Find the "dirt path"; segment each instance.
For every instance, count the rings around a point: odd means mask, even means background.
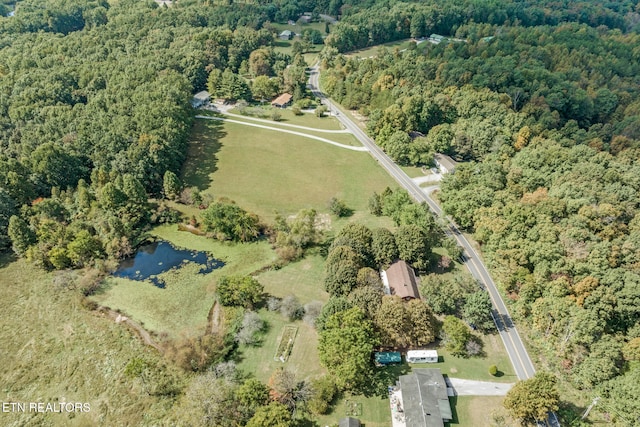
[[[367,152],[368,148],[361,146],[351,146],[343,144],[324,138],[300,132],[279,128],[262,125],[255,123],[251,123],[219,117],[213,117],[209,116],[197,115],[196,118],[199,119],[222,121],[248,126],[260,128],[274,131],[292,134],[320,141],[342,148],[354,151]]]
[[[208,318],[208,333],[212,334],[219,334],[220,326],[223,320],[223,318],[220,304],[216,301],[215,301],[209,313]]]
[[[123,323],[137,335],[145,344],[150,346],[162,353],[162,349],[152,338],[148,331],[145,330],[142,326],[123,315],[107,307],[101,306],[98,309],[99,312],[106,315],[117,323]]]
[[[478,381],[454,378],[448,377],[446,380],[448,386],[452,387],[454,389],[455,395],[464,396],[504,396],[515,385],[511,383],[502,383],[483,381]]]
[[[325,129],[320,129],[306,126],[277,122],[277,126],[282,126],[300,129],[309,131],[325,133],[334,133],[341,134],[350,133],[350,131],[346,129],[333,130]],[[240,115],[227,112],[223,112],[226,116],[239,118],[241,119],[259,122],[270,124],[274,124],[273,120],[262,119]],[[313,110],[309,112],[314,112]]]

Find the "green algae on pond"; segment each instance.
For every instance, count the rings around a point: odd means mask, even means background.
[[[203,266],[197,274],[206,274],[225,265],[222,261],[215,259],[205,252],[177,248],[165,241],[158,241],[141,246],[133,257],[123,260],[113,275],[117,277],[126,278],[139,281],[149,281],[159,288],[165,288],[165,283],[157,276],[172,269],[179,268],[185,263],[192,262]]]

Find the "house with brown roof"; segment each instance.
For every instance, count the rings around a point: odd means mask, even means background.
[[[404,300],[419,299],[420,297],[417,284],[417,280],[413,268],[409,264],[402,260],[399,260],[390,265],[386,270],[382,271],[381,276],[386,293],[392,295],[396,295]]]
[[[285,108],[291,103],[292,99],[292,95],[287,93],[284,93],[272,101],[271,104],[274,107],[281,108]]]

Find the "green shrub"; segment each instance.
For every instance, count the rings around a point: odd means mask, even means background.
[[[498,369],[496,365],[491,365],[489,368],[489,372],[492,376],[496,376],[498,372]]]

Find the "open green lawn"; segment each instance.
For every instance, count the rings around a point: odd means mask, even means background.
[[[205,193],[232,198],[241,206],[260,215],[267,220],[273,220],[276,211],[286,214],[292,214],[304,208],[314,208],[321,212],[327,212],[327,202],[334,196],[344,200],[353,210],[366,210],[368,198],[375,191],[381,192],[387,186],[395,187],[394,182],[376,163],[368,153],[351,151],[318,141],[270,130],[244,127],[243,125],[205,120],[197,120],[194,126],[188,158],[184,168],[183,180],[187,186],[197,186]]]
[[[0,413],[0,425],[7,426],[44,425],[51,426],[78,426],[158,424],[171,410],[171,400],[152,397],[141,391],[139,384],[124,375],[124,367],[133,357],[141,356],[157,363],[159,358],[155,350],[142,344],[139,339],[123,326],[96,312],[89,311],[80,305],[79,290],[70,289],[79,281],[81,272],[63,273],[48,273],[40,270],[22,260],[15,261],[6,253],[0,256],[0,277],[2,325],[0,329],[0,359],[2,363],[0,399],[5,402],[86,402],[90,404],[90,412],[71,417],[65,414]]]
[[[384,47],[390,50],[394,50],[396,47],[400,50],[407,49],[410,44],[410,39],[401,40],[377,45],[364,49],[362,49],[346,53],[347,56],[351,56],[363,58],[367,58],[378,54],[380,48]]]
[[[349,146],[361,147],[363,145],[350,133],[330,133],[319,130],[295,128],[287,125],[292,124],[299,126],[308,126],[320,129],[334,130],[337,126],[333,123],[334,119],[327,117],[320,119],[313,114],[306,113],[302,116],[296,116],[289,112],[295,119],[291,120],[275,121],[262,118],[256,120],[251,117],[239,117],[233,116],[227,118],[230,120],[260,125],[283,130],[297,132],[318,137]],[[284,137],[288,137],[308,139],[301,135],[294,135],[285,133]],[[261,130],[251,125],[246,132],[252,132],[256,129]],[[327,124],[317,122],[322,122],[326,120]],[[280,110],[284,112],[288,110]]]
[[[287,23],[273,23],[271,24],[279,33],[285,30],[289,30],[294,32],[297,34],[302,33],[306,29],[315,29],[319,31],[324,35],[325,28],[325,24],[324,20],[319,22],[301,23],[296,23],[296,25],[290,25]]]
[[[299,261],[291,263],[278,270],[273,270],[262,273],[257,277],[260,282],[265,288],[265,292],[271,295],[282,298],[294,294],[298,299],[302,305],[315,300],[323,303],[327,301],[329,296],[324,290],[324,259],[319,255],[309,255]]]
[[[454,420],[450,423],[444,424],[449,426],[464,427],[492,427],[496,425],[494,418],[504,417],[506,424],[502,425],[518,425],[507,417],[507,412],[502,405],[504,397],[484,396],[457,396],[450,399],[451,404],[454,415]]]
[[[331,413],[323,416],[317,417],[318,424],[321,426],[337,424],[339,420],[347,415],[347,401],[354,403],[353,407],[361,408],[361,415],[357,416],[365,427],[389,427],[391,424],[391,415],[390,404],[388,398],[357,396],[343,398],[336,404]]]
[[[326,372],[320,365],[317,348],[318,336],[314,328],[301,321],[290,322],[278,312],[271,312],[264,309],[259,311],[260,317],[268,323],[268,329],[262,340],[261,347],[245,346],[241,345],[235,354],[239,369],[254,374],[259,380],[266,382],[276,369],[283,367],[295,373],[298,379],[310,378],[319,376]],[[291,354],[285,363],[273,359],[279,343],[279,339],[285,325],[294,325],[298,327],[297,333]]]
[[[475,357],[463,358],[453,356],[443,348],[438,348],[439,359],[439,363],[409,365],[418,368],[439,368],[443,374],[454,378],[487,381],[514,383],[518,380],[507,355],[500,337],[497,333],[492,335],[482,336],[483,346],[483,350],[486,355],[485,357]],[[497,366],[500,373],[495,377],[488,373],[488,367],[494,364]]]
[[[100,304],[121,311],[143,325],[148,330],[160,334],[165,333],[174,338],[183,335],[200,335],[206,326],[207,317],[213,303],[216,279],[222,275],[239,274],[248,274],[275,260],[275,254],[266,241],[247,244],[237,244],[223,243],[186,232],[177,231],[177,225],[169,225],[156,228],[151,232],[158,237],[170,241],[179,247],[210,252],[215,257],[225,262],[225,266],[206,275],[197,274],[200,266],[189,264],[177,270],[164,273],[160,276],[167,285],[163,290],[150,283],[112,277],[107,278],[101,290],[92,298]]]
[[[320,118],[313,113],[307,113],[297,116],[288,108],[282,109],[272,107],[266,103],[262,108],[265,112],[265,117],[255,117],[267,121],[270,126],[293,129],[291,127],[278,125],[283,124],[290,124],[324,130],[340,130],[344,128],[339,121],[333,117],[327,116]],[[276,121],[271,120],[271,113],[275,110],[281,114],[281,121]],[[255,123],[251,116],[246,116],[246,121]],[[234,108],[229,113],[240,114],[238,110]],[[327,136],[336,134],[320,132],[320,134]],[[237,120],[244,120],[237,117],[228,117]],[[203,110],[199,114],[206,114],[207,110]],[[268,123],[260,123],[266,125]],[[305,130],[298,130],[303,132]]]
[[[423,172],[421,167],[409,166],[401,166],[401,168],[410,178],[414,178],[421,177],[425,176],[425,173]]]
[[[295,372],[301,378],[316,376],[326,371],[320,366],[317,348],[318,337],[314,328],[301,321],[290,322],[277,312],[270,312],[264,309],[259,312],[261,317],[269,323],[269,329],[263,340],[261,347],[241,346],[239,350],[240,368],[248,372],[254,373],[259,379],[266,381],[276,368],[283,366]],[[265,293],[282,298],[289,295],[295,295],[302,305],[314,300],[324,303],[328,298],[328,294],[323,290],[324,260],[318,255],[309,255],[303,259],[289,264],[281,269],[264,272],[256,277],[264,285]],[[289,358],[284,364],[273,359],[283,327],[291,324],[297,326],[298,331],[294,346]]]

